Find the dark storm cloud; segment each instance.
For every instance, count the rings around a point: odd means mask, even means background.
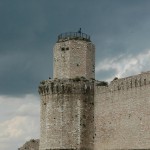
[[[46,79],[50,76],[52,77],[52,48],[57,39],[57,35],[62,32],[71,31],[77,31],[79,27],[83,27],[83,32],[90,34],[93,42],[96,46],[96,62],[102,61],[106,58],[112,58],[124,53],[129,53],[134,54],[138,53],[142,50],[150,48],[150,41],[149,43],[150,35],[149,33],[150,29],[150,18],[149,20],[150,12],[150,1],[132,0],[121,1],[119,0],[109,0],[103,1],[95,0],[93,1],[89,0],[75,1],[65,0],[61,1],[57,0],[48,0],[40,1],[32,0],[28,1],[24,0],[15,0],[11,1],[1,0],[0,3],[0,72],[0,94],[20,95],[28,93],[36,93],[38,84],[41,80]],[[114,73],[114,70],[111,71],[100,74],[102,75],[96,74],[99,79]]]

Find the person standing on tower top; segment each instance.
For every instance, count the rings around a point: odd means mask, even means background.
[[[81,27],[78,31],[78,33],[82,34],[81,33]]]

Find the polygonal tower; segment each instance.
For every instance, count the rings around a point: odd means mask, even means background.
[[[62,34],[58,36],[58,40],[54,47],[54,79],[50,80],[45,80],[40,83],[39,89],[39,93],[41,97],[41,110],[40,123],[41,127],[40,140],[40,150],[77,150],[93,150],[94,146],[94,86],[95,70],[94,72],[95,64],[95,51],[94,46],[90,40],[89,36],[81,32],[81,30],[78,32],[74,32]]]
[[[73,32],[69,33],[65,33],[58,36],[58,40],[54,47],[54,78],[62,79],[63,78],[69,78],[82,77],[82,76],[88,79],[93,78],[95,78],[95,48],[93,44],[91,43],[90,38],[88,35],[80,32]]]

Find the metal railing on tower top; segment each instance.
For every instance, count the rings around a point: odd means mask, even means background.
[[[63,33],[59,35],[58,36],[58,42],[69,40],[75,39],[76,40],[82,40],[89,41],[90,43],[91,39],[90,41],[90,36],[84,33],[77,31],[79,32],[69,32]]]

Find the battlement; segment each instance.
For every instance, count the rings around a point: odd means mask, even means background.
[[[43,95],[54,94],[73,94],[84,93],[84,94],[94,90],[94,81],[92,80],[85,80],[87,79],[80,77],[82,78],[77,77],[73,79],[61,79],[49,80],[45,80],[40,83],[39,90],[39,94]]]
[[[150,72],[144,72],[142,73],[134,76],[130,76],[125,78],[120,79],[116,79],[111,82],[109,86],[109,88],[111,91],[122,90],[127,90],[133,88],[142,87],[147,85],[150,84]]]
[[[140,74],[134,76],[130,76],[125,78],[121,78],[121,79],[116,78],[108,84],[107,82],[101,81],[97,81],[95,82],[96,90],[98,90],[99,93],[110,92],[117,91],[121,91],[130,89],[135,88],[143,87],[149,84],[150,84],[150,71],[148,72],[143,72]]]
[[[84,33],[80,32],[65,32],[67,33],[63,33],[58,36],[58,41],[56,42],[60,42],[74,39],[75,40],[82,40],[90,42],[91,40],[90,41],[90,36]]]

